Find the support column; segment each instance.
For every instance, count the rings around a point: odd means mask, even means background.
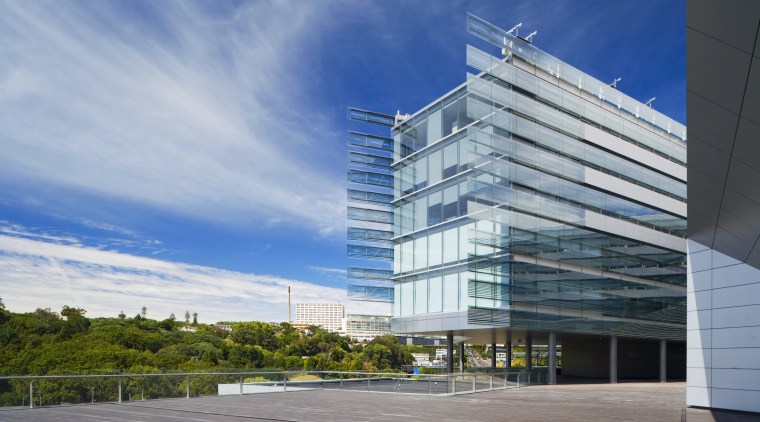
[[[458,351],[459,357],[459,370],[460,372],[464,372],[464,361],[465,345],[464,341],[462,341],[459,346],[459,353]]]
[[[547,384],[553,385],[557,383],[556,380],[556,332],[549,332],[548,349],[548,353]]]
[[[528,369],[532,369],[532,334],[527,334],[526,336],[525,355],[525,368]]]
[[[496,368],[497,361],[496,344],[495,342],[492,342],[491,347],[491,366],[492,368]]]
[[[512,341],[508,340],[506,344],[506,361],[507,359],[506,366],[511,369],[512,355]]]
[[[453,338],[453,334],[449,333],[447,336],[447,373],[453,373],[453,363],[454,359],[453,355],[454,347]]]
[[[609,366],[609,377],[610,383],[617,383],[617,336],[610,336]]]
[[[661,338],[660,342],[659,359],[659,376],[660,382],[667,382],[667,340]]]

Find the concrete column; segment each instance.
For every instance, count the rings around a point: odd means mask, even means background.
[[[527,334],[526,336],[525,355],[525,368],[527,369],[531,369],[532,367],[532,334]]]
[[[511,368],[512,354],[512,341],[508,340],[506,344],[506,360],[507,360],[506,364],[508,368]]]
[[[458,351],[459,357],[459,371],[462,372],[464,371],[464,361],[465,345],[463,341],[459,344],[459,353]]]
[[[660,382],[667,382],[667,340],[661,338],[660,342],[659,365],[659,374]]]
[[[609,364],[609,375],[610,383],[617,383],[617,336],[610,336],[610,341]]]
[[[548,342],[548,366],[547,370],[548,372],[547,383],[551,385],[556,384],[556,334],[555,332],[550,332]]]
[[[447,373],[453,373],[453,365],[454,359],[453,355],[454,347],[453,338],[453,334],[449,333],[447,336]]]
[[[492,368],[496,368],[497,357],[496,348],[496,343],[494,342],[492,342],[491,347],[491,366]]]

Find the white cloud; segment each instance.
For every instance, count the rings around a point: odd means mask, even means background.
[[[299,57],[317,44],[308,42],[330,22],[330,8],[318,2],[246,2],[231,10],[214,10],[216,3],[166,2],[123,3],[123,11],[117,3],[3,2],[0,6],[0,25],[3,39],[0,48],[0,178],[61,186],[153,206],[204,220],[261,226],[283,223],[309,228],[324,236],[343,230],[345,218],[343,155],[326,152],[324,127],[330,127],[308,94],[314,86],[312,68]],[[337,159],[333,171],[316,161]]]
[[[348,271],[344,268],[333,268],[317,266],[307,266],[307,269],[316,271],[321,273],[328,274],[336,274],[345,277]]]
[[[186,310],[198,313],[200,322],[253,320],[282,321],[287,318],[287,285],[292,287],[292,302],[341,302],[346,304],[347,312],[384,314],[390,311],[389,305],[346,301],[346,290],[267,275],[247,274],[194,265],[176,263],[72,245],[64,245],[31,239],[0,235],[0,294],[7,308],[15,312],[28,312],[40,307],[59,310],[65,305],[85,308],[90,316],[115,316],[122,310],[129,315],[138,314],[143,305],[147,307],[149,318],[164,319],[172,312],[180,319]]]

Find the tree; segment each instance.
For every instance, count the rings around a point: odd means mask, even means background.
[[[400,368],[402,365],[411,364],[414,360],[408,348],[399,343],[395,336],[391,335],[378,336],[363,348],[366,355],[367,349],[374,345],[381,345],[385,346],[385,349],[379,349],[383,352],[379,354],[378,350],[372,350],[369,355],[370,361],[375,360],[379,363],[387,358],[389,361],[389,368]],[[385,355],[386,348],[390,352],[389,356]],[[385,369],[379,367],[376,369]]]
[[[126,314],[122,311],[120,311],[119,315],[118,313],[118,318],[123,320],[126,319]]]
[[[169,320],[173,321],[172,322],[176,320],[175,314],[172,312],[169,317]]]
[[[188,324],[189,324],[190,320],[190,315],[189,311],[186,310],[185,315],[185,323]]]
[[[379,344],[370,344],[366,347],[365,347],[363,352],[366,360],[370,362],[375,370],[383,370],[392,368],[393,351],[385,345],[377,343]]]
[[[61,316],[66,318],[67,319],[79,317],[83,317],[86,312],[86,310],[79,308],[72,308],[66,305],[64,305],[60,314]]]
[[[60,341],[71,338],[74,334],[86,332],[90,326],[90,320],[85,317],[86,310],[79,308],[73,308],[65,305],[61,311],[60,315],[66,319],[61,328],[56,339]]]
[[[0,323],[4,323],[6,320],[10,319],[10,316],[6,314],[5,310],[5,306],[3,302],[1,296],[0,299]],[[0,340],[0,344],[2,344],[2,340]]]
[[[194,326],[198,324],[197,317],[197,312],[194,312],[193,315],[193,320],[192,325],[194,325]]]
[[[143,306],[141,310],[141,316],[144,320],[146,317],[147,311],[147,307],[145,306]]]
[[[280,339],[275,335],[276,331],[274,326],[264,322],[255,321],[253,322],[234,323],[232,333],[229,335],[233,342],[244,345],[257,345],[267,350],[272,351],[276,350],[281,346]]]

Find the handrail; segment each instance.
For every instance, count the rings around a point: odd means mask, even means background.
[[[0,380],[13,381],[29,381],[28,397],[22,386],[17,384],[13,388],[18,395],[23,407],[27,397],[34,398],[36,393],[39,397],[39,405],[35,403],[36,399],[28,401],[29,408],[41,406],[43,394],[35,386],[50,394],[49,385],[45,386],[44,381],[75,379],[83,380],[96,379],[114,379],[104,399],[103,387],[98,387],[101,395],[96,401],[95,387],[85,387],[88,393],[92,388],[91,403],[99,402],[122,403],[125,390],[129,391],[131,383],[142,377],[155,379],[168,377],[183,378],[174,387],[174,394],[152,398],[166,398],[177,397],[179,392],[188,399],[193,397],[191,385],[196,385],[192,378],[208,376],[225,377],[234,376],[240,379],[230,383],[219,380],[211,380],[211,384],[215,384],[219,395],[228,395],[222,389],[231,385],[239,385],[239,390],[235,388],[236,393],[241,395],[262,392],[245,390],[251,386],[267,387],[266,393],[296,391],[307,389],[322,388],[372,392],[438,395],[455,395],[514,388],[530,385],[533,377],[529,371],[514,372],[500,368],[491,373],[463,372],[448,374],[413,374],[398,372],[328,371],[247,371],[211,372],[142,373],[68,374],[44,375],[22,375],[0,376]],[[81,385],[54,391],[54,405],[87,402],[82,399]],[[67,392],[78,392],[80,399],[70,402],[62,397]],[[327,377],[320,379],[296,379],[301,375],[318,375]],[[200,395],[209,395],[208,385],[201,388]],[[256,381],[244,382],[244,376],[258,377]],[[132,402],[132,392],[127,399]],[[140,390],[140,396],[144,398],[143,394],[144,390]]]

